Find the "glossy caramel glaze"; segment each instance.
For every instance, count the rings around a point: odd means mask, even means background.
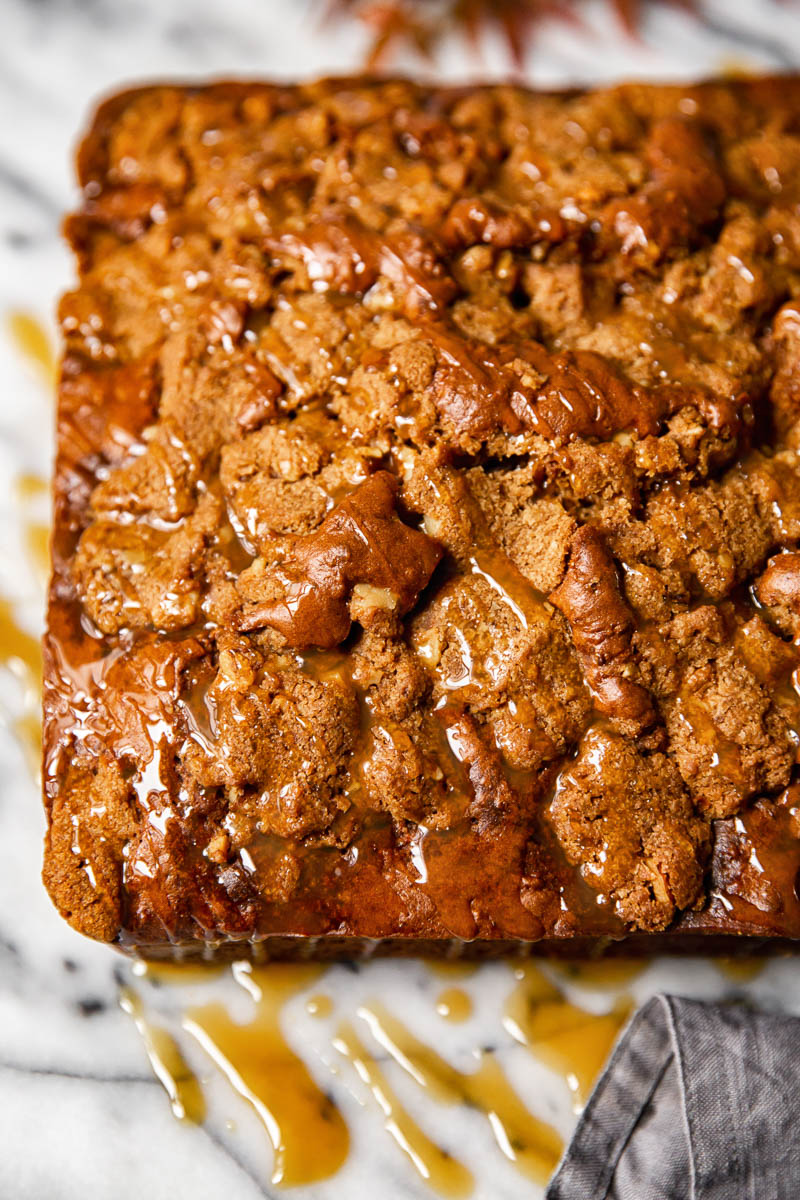
[[[547,95],[510,86],[435,90],[403,81],[333,80],[294,88],[252,83],[138,89],[104,103],[78,156],[83,205],[65,224],[81,270],[78,288],[63,298],[53,563],[45,654],[46,883],[64,917],[91,936],[165,956],[177,945],[191,953],[331,955],[370,945],[381,949],[601,944],[627,935],[800,937],[800,838],[793,797],[800,733],[798,616],[800,280],[797,78]]]
[[[16,348],[22,357],[42,375],[48,386],[52,388],[55,383],[57,374],[55,356],[49,335],[35,316],[20,309],[8,315],[8,328]]]

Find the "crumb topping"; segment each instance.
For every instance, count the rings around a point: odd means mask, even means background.
[[[65,346],[60,389],[53,577],[45,652],[45,787],[50,823],[44,879],[65,917],[96,937],[146,943],[285,933],[501,938],[660,930],[720,908],[756,925],[770,912],[800,929],[800,902],[749,849],[758,830],[791,858],[798,832],[788,816],[800,735],[796,640],[800,635],[800,80],[786,79],[684,86],[630,86],[558,96],[507,86],[437,90],[399,80],[142,88],[107,101],[78,153],[83,205],[65,222],[81,278],[59,307]]]

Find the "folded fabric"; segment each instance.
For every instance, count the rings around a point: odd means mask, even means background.
[[[546,1200],[799,1200],[800,1185],[800,1018],[667,996],[655,996],[638,1011],[626,1029],[590,1099],[546,1195]]]

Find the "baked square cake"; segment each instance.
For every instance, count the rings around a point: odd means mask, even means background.
[[[596,947],[628,937],[633,945],[687,947],[710,937],[800,937],[797,645],[800,602],[800,78],[546,94],[509,86],[441,90],[401,80],[336,79],[294,87],[258,83],[146,87],[104,103],[77,157],[83,205],[66,223],[81,281],[64,299],[53,550],[44,678],[45,883],[62,915],[84,934],[150,954],[250,952],[266,955]]]

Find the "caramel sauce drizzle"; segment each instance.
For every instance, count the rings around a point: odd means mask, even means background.
[[[11,728],[23,749],[34,774],[38,774],[40,768],[41,740],[41,724],[40,707],[42,663],[40,642],[17,623],[11,604],[7,599],[0,597],[0,664],[8,669],[18,680],[22,693],[21,712],[13,720]]]
[[[435,1005],[437,1014],[452,1022],[462,1022],[466,1020],[472,1015],[473,1009],[472,999],[467,992],[460,988],[450,987],[440,992],[436,999]]]
[[[133,963],[132,972],[138,979],[144,979],[158,987],[169,987],[177,984],[184,985],[203,984],[216,977],[221,977],[225,970],[223,964],[205,963],[186,963],[163,961],[153,962],[139,959]]]
[[[312,1016],[322,1019],[328,1018],[332,1014],[334,1006],[331,997],[324,993],[317,993],[307,999],[305,1006],[307,1012]]]
[[[697,698],[683,690],[676,699],[677,715],[699,744],[710,748],[712,755],[711,766],[743,796],[747,794],[747,783],[743,772],[740,748],[735,742],[725,736],[715,725],[710,715]]]
[[[323,965],[271,964],[260,968],[241,961],[232,967],[233,976],[255,1001],[255,1015],[245,1024],[235,1022],[220,1002],[187,1008],[181,1025],[196,1040],[242,1098],[252,1106],[264,1126],[275,1151],[272,1183],[287,1186],[317,1182],[335,1174],[348,1156],[350,1140],[346,1124],[334,1103],[316,1085],[304,1063],[288,1046],[279,1027],[284,1002],[320,978]],[[480,1053],[476,1069],[466,1073],[455,1068],[377,1002],[356,1009],[374,1040],[434,1101],[450,1106],[465,1105],[485,1115],[503,1155],[523,1174],[540,1183],[550,1176],[563,1148],[559,1133],[529,1111],[491,1054]],[[549,1065],[566,1070],[568,1085],[576,1071],[580,1086],[587,1090],[623,1018],[618,1014],[599,1018],[567,1004],[558,989],[532,968],[524,967],[516,975],[524,980],[529,1018],[516,1016],[530,1048]],[[337,1028],[331,1044],[351,1064],[384,1115],[386,1129],[418,1173],[438,1194],[451,1197],[469,1196],[475,1183],[470,1169],[435,1143],[396,1097],[375,1057],[347,1020]],[[206,1113],[200,1085],[170,1034],[147,1019],[141,997],[131,988],[123,989],[120,1003],[136,1023],[154,1072],[166,1090],[178,1119],[202,1122]],[[136,962],[132,973],[155,986],[196,985],[221,976],[222,967]],[[471,1012],[472,1000],[465,990],[451,986],[440,995],[437,1004],[463,1008],[462,1020]],[[327,1019],[333,1013],[333,1001],[326,992],[314,992],[304,1002],[310,1016]],[[609,985],[631,977],[632,964],[592,964],[591,985],[602,979],[604,967],[610,967]],[[430,963],[442,975],[460,979],[480,969],[474,963]],[[559,1041],[558,1031],[595,1043],[589,1068],[577,1066],[571,1059],[586,1051],[580,1043]],[[508,1011],[516,1012],[513,996]]]
[[[630,1004],[624,1002],[607,1014],[595,1015],[568,1002],[554,984],[549,981],[539,969],[529,963],[514,969],[518,984],[507,1002],[503,1017],[503,1025],[513,1038],[530,1049],[537,1058],[564,1078],[572,1095],[574,1112],[581,1111],[621,1029],[630,1011]]]
[[[489,1119],[493,1133],[502,1152],[522,1173],[539,1182],[546,1181],[559,1159],[563,1146],[561,1139],[553,1128],[530,1113],[509,1083],[492,1055],[482,1054],[477,1069],[471,1073],[462,1072],[451,1066],[435,1051],[418,1039],[380,1004],[359,1007],[358,1014],[367,1024],[374,1038],[413,1079],[439,1102],[450,1105],[467,1105],[481,1112]]]
[[[22,628],[16,621],[10,602],[4,598],[0,598],[0,662],[11,670],[24,687],[38,691],[41,668],[41,651],[38,639]]]
[[[0,598],[0,665],[7,667],[18,679],[23,693],[21,713],[14,719],[11,728],[26,755],[32,775],[38,777],[40,770],[41,746],[41,691],[42,661],[39,640],[31,635],[17,623],[9,599]],[[7,314],[7,327],[11,340],[20,354],[41,376],[50,391],[55,384],[57,373],[56,360],[49,336],[42,325],[34,316],[22,310],[15,310]],[[23,542],[28,556],[35,568],[43,587],[50,572],[49,525],[28,517],[26,512],[22,526]],[[19,475],[15,482],[16,499],[24,510],[47,495],[49,488],[47,481],[32,473],[26,472]]]
[[[614,990],[638,977],[647,969],[651,960],[644,958],[634,958],[617,957],[583,962],[553,962],[548,965],[565,982],[589,988],[608,990]]]
[[[49,485],[46,479],[34,473],[28,472],[23,472],[15,479],[15,491],[20,502],[25,504],[47,496],[49,491]]]
[[[284,1001],[319,977],[324,968],[314,965],[272,965],[267,968],[253,968],[247,963],[236,963],[233,969],[236,980],[249,991],[256,1004],[256,1014],[246,1026],[233,1021],[224,1007],[216,1003],[188,1009],[182,1025],[193,1036],[239,1094],[251,1105],[263,1124],[274,1149],[272,1183],[287,1186],[309,1184],[330,1177],[342,1166],[349,1152],[349,1131],[334,1102],[319,1089],[302,1061],[287,1045],[280,1028],[280,1013]]]
[[[29,521],[24,524],[23,532],[26,550],[30,559],[42,581],[46,582],[50,568],[50,555],[49,551],[50,529],[49,525],[41,522]]]
[[[8,669],[18,680],[22,694],[21,712],[11,721],[11,729],[24,751],[32,774],[37,778],[40,770],[41,744],[41,694],[42,660],[39,639],[20,626],[16,619],[11,600],[0,596],[0,664]],[[42,523],[28,519],[26,513],[22,525],[23,540],[28,555],[35,567],[43,585],[49,572],[49,527]],[[15,494],[24,510],[48,492],[48,483],[35,474],[24,473],[15,480]]]
[[[46,584],[50,570],[50,527],[49,523],[32,518],[28,513],[29,508],[45,499],[49,491],[48,481],[35,474],[25,472],[16,477],[14,484],[15,497],[23,511],[23,518],[21,530],[25,549],[28,558],[35,569],[42,587]]]
[[[345,1022],[339,1027],[333,1045],[350,1062],[384,1115],[384,1127],[406,1156],[422,1179],[441,1195],[449,1197],[466,1197],[472,1192],[474,1180],[469,1170],[430,1139],[402,1105],[388,1084],[375,1059],[363,1044],[349,1022]]]
[[[133,989],[126,987],[120,992],[120,1006],[132,1019],[142,1039],[147,1056],[154,1073],[168,1095],[173,1114],[179,1120],[200,1124],[204,1121],[206,1113],[205,1101],[199,1081],[186,1062],[176,1042],[166,1030],[150,1022],[146,1017],[141,998]]]
[[[350,1140],[342,1115],[312,1079],[304,1063],[288,1046],[280,1030],[280,1013],[286,1000],[321,978],[324,966],[272,964],[260,968],[241,961],[233,966],[233,975],[257,1003],[254,1017],[244,1025],[234,1022],[222,1005],[215,1003],[187,1009],[182,1026],[195,1038],[238,1093],[253,1107],[265,1127],[275,1152],[272,1182],[287,1186],[321,1181],[335,1174],[348,1156]],[[487,1117],[500,1150],[521,1173],[541,1184],[551,1175],[563,1148],[556,1129],[530,1112],[491,1054],[480,1053],[475,1071],[459,1071],[378,1003],[370,1002],[355,1010],[377,1045],[437,1104],[470,1107]],[[531,963],[513,965],[516,986],[504,1006],[503,1025],[508,1033],[566,1081],[576,1112],[581,1110],[630,1010],[623,997],[609,1013],[596,1015],[568,1001],[558,986]],[[469,1196],[475,1184],[471,1171],[429,1137],[396,1096],[376,1058],[349,1021],[342,1022],[332,1040],[333,1047],[350,1063],[383,1115],[385,1128],[419,1175],[438,1194],[449,1197]],[[175,1117],[200,1123],[205,1119],[205,1104],[199,1082],[168,1032],[147,1020],[139,995],[127,987],[120,996],[123,1009],[133,1017],[154,1071],[167,1092]],[[582,988],[619,990],[645,970],[649,960],[623,958],[549,965],[564,981]],[[135,975],[157,986],[201,983],[223,974],[223,967],[138,962],[133,969]],[[453,985],[437,995],[436,1010],[450,1019],[465,1019],[472,1011],[472,999],[465,990]],[[745,982],[763,969],[762,961],[720,959],[713,961],[726,976]],[[475,963],[428,962],[435,975],[463,980],[481,969]],[[317,991],[306,998],[305,1010],[312,1017],[326,1019],[334,1013],[331,995]]]
[[[714,966],[728,979],[737,983],[747,983],[758,977],[763,971],[766,964],[763,959],[720,956],[714,959]]]
[[[15,310],[8,314],[7,323],[11,338],[21,355],[44,376],[45,380],[50,387],[55,384],[57,372],[55,356],[49,336],[40,322],[31,314],[21,310]]]
[[[478,963],[465,961],[453,961],[428,959],[425,964],[432,973],[444,979],[464,980],[473,976],[479,971],[480,967]]]

